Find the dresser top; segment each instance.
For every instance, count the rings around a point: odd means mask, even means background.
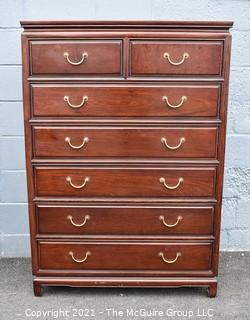
[[[61,29],[59,28],[68,29],[107,29],[138,29],[142,28],[155,29],[191,29],[208,30],[210,29],[227,30],[232,27],[233,23],[232,21],[175,21],[153,20],[129,20],[125,21],[119,20],[108,21],[94,20],[40,20],[32,21],[21,21],[20,23],[23,28],[28,29]]]

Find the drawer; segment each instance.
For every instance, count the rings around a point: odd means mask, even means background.
[[[118,271],[129,270],[143,270],[147,271],[154,270],[159,270],[163,271],[172,270],[210,270],[211,244],[198,244],[192,243],[188,244],[168,243],[115,243],[101,242],[103,243],[79,242],[52,242],[40,241],[39,246],[40,258],[39,265],[41,269],[60,270],[114,270]]]
[[[160,76],[169,75],[220,75],[222,71],[222,61],[223,45],[222,41],[152,41],[148,40],[146,41],[131,41],[130,45],[131,55],[131,75],[147,75],[162,75]]]
[[[97,166],[95,167],[35,167],[36,194],[41,197],[45,196],[58,197],[130,197],[159,197],[163,198],[170,197],[214,197],[215,168],[169,168],[165,169],[159,168],[129,168],[129,169],[109,167],[101,168]]]
[[[31,75],[59,74],[63,76],[68,74],[73,75],[103,75],[103,76],[107,75],[120,76],[122,72],[122,65],[121,61],[122,53],[122,40],[77,40],[73,41],[67,40],[63,41],[30,41],[30,54],[31,60],[30,71]]]
[[[215,117],[218,113],[218,109],[220,93],[220,89],[219,85],[198,85],[191,85],[181,84],[175,85],[147,86],[131,85],[127,86],[101,85],[77,85],[63,84],[51,85],[35,84],[31,86],[32,92],[32,112],[34,116],[39,117],[51,116],[54,117],[80,117],[117,117],[121,116],[148,117],[180,117],[184,116],[199,117]]]
[[[76,206],[68,205],[64,206],[58,205],[37,205],[36,210],[38,234],[44,235],[48,234],[63,235],[93,235],[97,236],[118,235],[147,235],[159,235],[163,236],[172,235],[177,235],[181,236],[188,235],[212,235],[213,231],[213,207],[130,207],[96,207]]]
[[[34,141],[34,156],[37,157],[101,157],[125,157],[134,158],[139,157],[162,158],[216,158],[216,151],[217,128],[193,128],[189,127],[167,128],[151,128],[147,127],[143,128],[132,128],[83,127],[42,127],[40,126],[33,129]]]

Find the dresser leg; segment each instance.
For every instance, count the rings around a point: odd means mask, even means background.
[[[35,281],[33,281],[33,285],[34,295],[37,297],[41,297],[42,295],[42,286],[38,283]]]
[[[216,297],[217,293],[217,283],[213,283],[209,285],[208,290],[208,297],[212,298]]]

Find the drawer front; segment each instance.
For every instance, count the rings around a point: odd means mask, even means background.
[[[32,112],[34,116],[45,116],[96,117],[108,116],[111,117],[125,116],[144,117],[171,117],[194,116],[201,117],[206,116],[213,117],[217,115],[219,102],[220,88],[218,85],[184,85],[140,86],[125,86],[81,85],[50,85],[34,84],[32,87]]]
[[[163,158],[216,158],[216,151],[217,128],[169,128],[165,129],[153,128],[108,128],[104,127],[100,128],[64,127],[34,127],[34,153],[36,157],[127,157],[134,158],[138,157]]]
[[[40,269],[81,270],[158,270],[209,270],[210,266],[211,245],[207,244],[194,244],[159,243],[155,244],[147,243],[135,243],[131,244],[127,243],[110,243],[68,242],[40,242],[39,246],[40,254]]]
[[[164,236],[171,235],[211,235],[213,232],[213,207],[126,207],[102,207],[68,206],[56,206],[38,205],[36,209],[38,225],[38,234],[55,234],[78,235],[146,235],[160,235]]]
[[[218,41],[131,41],[131,75],[178,75],[220,75],[222,71],[222,57],[223,47],[222,42]]]
[[[71,168],[37,167],[35,170],[36,192],[37,196],[55,196],[64,197],[66,196],[75,197],[160,197],[164,198],[171,197],[214,197],[215,168],[172,168],[164,169],[160,168],[148,169],[135,168],[134,169],[89,167],[85,168]]]
[[[97,40],[83,41],[79,40],[73,41],[67,40],[69,41],[32,41],[30,45],[31,67],[31,75],[48,74],[57,74],[64,75],[69,74],[74,75],[114,75],[119,76],[122,72],[121,54],[122,50],[122,42],[118,40],[111,40],[107,41],[103,40]]]

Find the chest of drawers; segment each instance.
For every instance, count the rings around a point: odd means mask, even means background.
[[[24,28],[22,36],[23,68],[23,89],[29,212],[33,272],[34,276],[34,294],[40,296],[42,286],[92,286],[163,287],[200,286],[207,287],[209,296],[215,297],[217,289],[218,263],[227,104],[231,38],[229,32],[232,22],[213,22],[121,21],[109,22],[87,21],[26,21],[21,23]]]

